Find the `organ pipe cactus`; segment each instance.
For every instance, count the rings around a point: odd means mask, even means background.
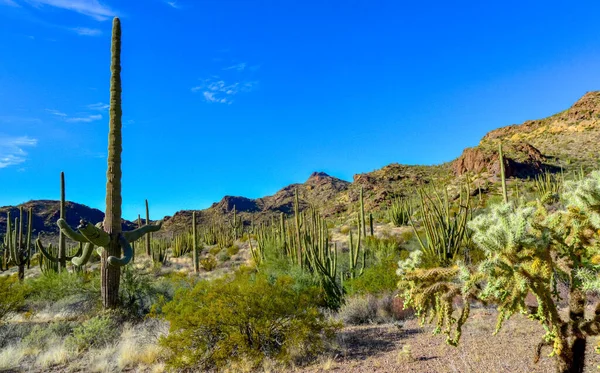
[[[121,209],[122,202],[121,189],[122,116],[121,99],[121,66],[120,62],[121,46],[121,26],[119,18],[115,17],[112,26],[110,100],[108,148],[108,155],[106,193],[106,206],[104,222],[94,225],[82,220],[77,232],[70,228],[64,219],[59,219],[58,224],[63,234],[72,239],[85,245],[83,254],[79,259],[83,265],[90,257],[93,245],[102,247],[101,256],[101,293],[104,308],[114,308],[118,306],[118,298],[121,267],[127,264],[131,261],[133,254],[131,243],[146,234],[160,229],[161,225],[147,225],[129,232],[122,232],[121,226],[122,222]]]

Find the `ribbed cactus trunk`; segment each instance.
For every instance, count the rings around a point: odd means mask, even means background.
[[[26,243],[27,267],[29,270],[30,266],[30,261],[32,253],[31,248],[31,236],[32,232],[33,214],[33,209],[30,207],[28,210],[28,223],[27,230]]]
[[[22,206],[18,209],[20,210],[19,225],[18,223],[19,229],[17,235],[15,257],[12,259],[16,262],[18,269],[18,279],[23,282],[24,278],[25,268],[25,263],[20,260],[22,253],[22,248],[23,226],[23,208]]]
[[[110,111],[109,118],[108,161],[106,193],[106,207],[104,223],[104,230],[110,235],[110,244],[102,251],[101,270],[101,293],[104,308],[116,308],[118,304],[120,273],[120,267],[110,265],[108,261],[109,256],[121,257],[120,237],[121,233],[121,208],[122,204],[121,187],[121,179],[122,175],[121,166],[122,138],[121,132],[122,124],[120,62],[121,40],[121,31],[120,20],[115,17],[113,23],[111,53]]]
[[[152,257],[151,248],[151,234],[147,234],[146,237],[146,253],[148,257]],[[146,225],[150,224],[149,223],[149,209],[148,200],[145,200],[146,216]]]
[[[502,191],[503,199],[504,203],[508,203],[507,187],[506,186],[505,168],[503,152],[502,147],[502,143],[499,143],[499,157],[500,169],[501,177]]]
[[[362,229],[362,236],[366,238],[366,227],[364,206],[363,191],[363,186],[361,186],[360,193],[360,217],[359,236],[360,236]]]
[[[199,254],[198,250],[199,250],[197,243],[197,237],[196,224],[197,226],[196,217],[196,212],[194,211],[192,215],[192,223],[193,247],[193,251],[194,273],[198,273],[200,269],[199,264]]]
[[[66,238],[61,229],[59,232],[58,263],[58,272],[60,273],[61,271],[66,269]],[[65,214],[65,181],[64,172],[61,172],[61,180],[60,203],[60,219],[66,219]]]

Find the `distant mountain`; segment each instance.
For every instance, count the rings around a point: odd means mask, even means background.
[[[60,216],[60,201],[50,200],[38,200],[27,202],[17,206],[10,206],[0,207],[0,234],[6,233],[6,223],[7,213],[9,210],[14,224],[14,218],[19,217],[19,207],[23,207],[24,213],[27,213],[28,209],[32,208],[33,215],[32,222],[32,233],[35,237],[39,234],[43,234],[52,236],[58,234],[58,227],[56,223]],[[73,227],[78,227],[80,220],[85,220],[94,224],[104,219],[104,212],[81,204],[66,201],[65,205],[66,209],[66,221]],[[136,225],[129,221],[123,220],[123,230],[135,229]]]
[[[233,207],[246,223],[264,221],[277,217],[282,213],[289,215],[293,213],[294,195],[298,189],[301,210],[310,205],[317,206],[326,217],[343,219],[356,213],[360,187],[364,189],[366,209],[373,211],[384,208],[395,197],[412,193],[416,187],[433,182],[455,185],[466,173],[483,181],[496,180],[499,173],[498,144],[502,140],[507,176],[520,178],[533,176],[545,170],[553,171],[583,166],[587,168],[597,167],[600,148],[600,91],[587,93],[570,108],[544,119],[527,121],[523,124],[504,127],[492,131],[485,135],[477,146],[465,149],[457,159],[441,165],[429,166],[415,166],[391,164],[374,171],[354,175],[352,183],[321,172],[313,172],[305,182],[286,186],[273,195],[255,199],[238,196],[227,196],[207,209],[196,211],[200,225],[215,220],[231,220]],[[26,208],[33,207],[34,215],[34,233],[57,234],[58,201],[31,201],[22,205]],[[67,206],[67,221],[74,227],[78,225],[80,218],[94,223],[103,220],[104,214],[100,211],[80,204],[69,202]],[[192,219],[192,210],[183,210],[165,218],[162,234],[188,229]],[[0,207],[0,235],[6,230],[6,212],[9,208],[14,217],[18,212],[17,206]],[[134,223],[124,220],[124,229],[134,229]]]

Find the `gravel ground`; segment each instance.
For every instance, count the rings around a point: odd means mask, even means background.
[[[496,336],[492,335],[495,326],[497,312],[493,310],[478,309],[473,311],[470,319],[465,326],[459,348],[445,345],[444,336],[431,334],[433,327],[428,325],[421,327],[416,319],[407,320],[401,328],[390,324],[344,328],[339,335],[337,348],[327,357],[322,358],[319,362],[298,371],[303,372],[394,372],[429,373],[455,372],[466,373],[499,372],[522,373],[554,372],[554,359],[546,357],[551,350],[543,350],[541,359],[537,364],[533,363],[534,346],[538,343],[544,333],[541,326],[521,315],[516,315],[505,323],[504,327]],[[600,356],[593,351],[597,341],[593,337],[588,344],[586,372],[597,372],[600,364]]]

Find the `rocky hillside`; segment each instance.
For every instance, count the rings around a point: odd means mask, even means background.
[[[467,174],[487,185],[496,180],[499,173],[498,142],[502,142],[505,155],[505,167],[507,176],[521,178],[533,176],[545,170],[553,171],[583,166],[589,168],[598,166],[597,156],[600,145],[600,92],[588,92],[569,109],[544,119],[527,121],[523,124],[504,127],[490,132],[474,147],[465,149],[458,158],[445,164],[433,166],[414,166],[391,164],[375,171],[354,175],[352,183],[320,172],[315,172],[303,183],[286,186],[273,195],[255,199],[229,195],[205,210],[197,210],[199,223],[231,220],[234,207],[245,223],[264,221],[276,217],[281,213],[288,214],[293,213],[294,193],[298,190],[301,210],[310,205],[316,206],[331,219],[345,219],[356,214],[360,188],[364,188],[366,208],[370,211],[382,210],[394,197],[411,194],[416,187],[432,183],[456,184]],[[58,217],[58,201],[32,201],[23,205],[34,208],[34,233],[57,234],[55,222]],[[103,212],[75,203],[67,203],[67,220],[75,227],[81,218],[94,222],[103,220]],[[186,229],[191,225],[192,210],[184,210],[165,218],[163,234]],[[0,211],[0,235],[5,229],[6,210],[10,208],[13,215],[17,213],[16,207],[2,207]],[[124,221],[124,229],[133,228],[132,222]]]
[[[566,169],[581,166],[588,168],[597,167],[598,163],[598,151],[600,147],[600,90],[587,93],[576,102],[571,108],[544,119],[526,121],[522,124],[503,127],[492,131],[485,136],[477,147],[466,149],[460,157],[452,163],[454,174],[461,175],[467,172],[477,173],[488,172],[494,174],[498,173],[497,150],[497,143],[501,141],[508,157],[507,164],[507,175],[518,177],[532,176],[544,169],[556,170],[562,167]]]
[[[43,234],[51,236],[58,234],[58,228],[56,223],[60,216],[60,202],[53,200],[39,200],[35,201],[30,201],[18,206],[10,206],[0,207],[0,234],[5,234],[7,225],[6,220],[8,210],[11,214],[11,220],[19,216],[19,207],[23,207],[25,213],[30,208],[32,208],[33,215],[32,222],[32,233],[35,237],[39,234]],[[66,201],[66,221],[73,227],[78,227],[80,220],[84,220],[95,223],[104,220],[104,212],[81,204]],[[135,225],[129,221],[123,220],[123,230],[135,229]]]

